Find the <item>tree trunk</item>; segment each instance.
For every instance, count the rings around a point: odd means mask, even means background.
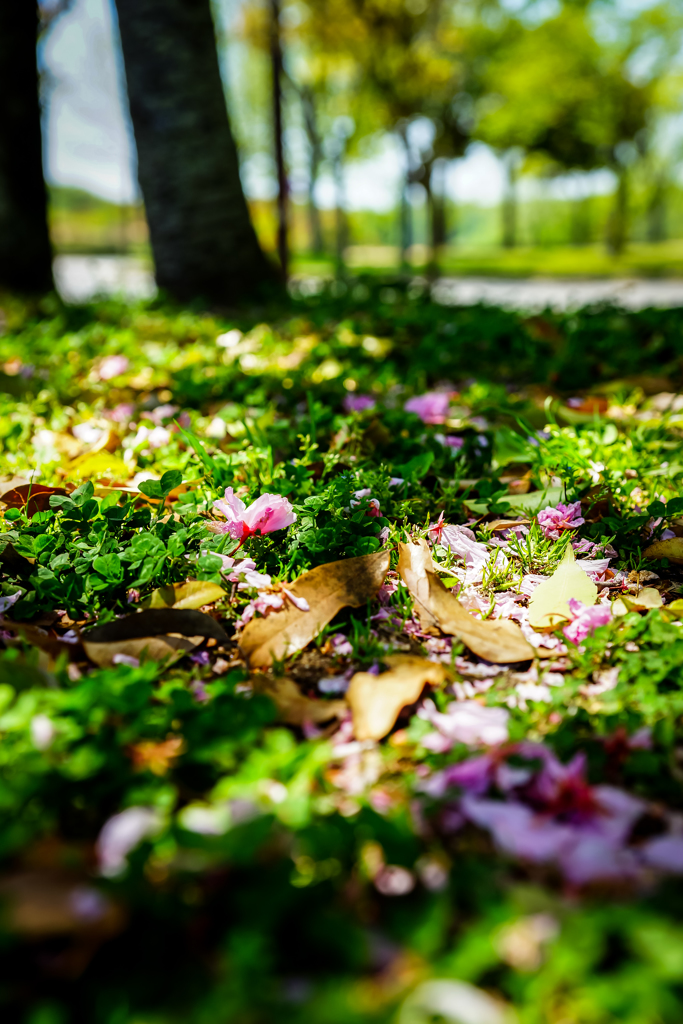
[[[302,110],[309,148],[308,214],[309,218],[310,247],[312,255],[319,256],[324,255],[324,245],[320,215],[315,198],[315,189],[322,160],[322,145],[317,125],[317,119],[314,93],[310,87],[304,86],[298,90],[302,106]]]
[[[413,237],[412,209],[409,197],[409,190],[413,179],[411,154],[406,133],[401,132],[401,137],[404,144],[406,161],[405,175],[401,190],[400,205],[400,237],[399,241],[400,251],[400,265],[402,270],[409,270],[409,252],[412,248]]]
[[[346,211],[343,170],[343,164],[344,150],[341,144],[335,156],[333,162],[333,173],[336,190],[336,272],[338,277],[343,276],[345,268],[345,250],[348,244],[348,225]]]
[[[647,233],[648,241],[654,244],[665,241],[667,237],[667,186],[665,174],[660,173],[655,178],[655,182],[649,200],[647,212]]]
[[[41,123],[36,48],[38,29],[38,9],[35,0],[4,0],[0,5],[0,286],[26,292],[48,291],[53,287],[51,250],[47,220],[47,195],[43,177]]]
[[[444,159],[430,161],[426,166],[424,183],[427,193],[430,215],[431,241],[431,268],[434,273],[438,273],[440,257],[446,242],[447,233],[446,214],[446,163]]]
[[[502,203],[502,243],[504,248],[514,248],[517,243],[517,205],[515,155],[509,151],[505,155],[503,163],[506,171],[505,188]]]
[[[277,238],[277,247],[282,275],[286,280],[289,270],[288,209],[288,184],[284,153],[282,88],[283,66],[280,32],[280,0],[271,0],[271,56],[272,78],[273,120],[275,157],[278,185],[277,209],[278,213]]]
[[[590,196],[585,196],[571,201],[570,210],[570,231],[571,243],[575,246],[583,246],[589,244],[591,240],[591,214],[592,202]]]
[[[610,254],[616,257],[622,253],[626,244],[628,232],[628,174],[625,167],[620,166],[615,169],[617,176],[617,186],[613,208],[608,219],[607,230],[607,247]]]
[[[228,119],[218,62],[210,0],[116,0],[132,120],[137,144],[139,180],[145,203],[158,285],[179,301],[200,297],[215,302],[234,302],[258,291],[264,284],[276,280],[276,273],[259,248],[241,185],[237,153]]]

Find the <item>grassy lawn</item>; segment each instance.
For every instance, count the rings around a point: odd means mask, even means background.
[[[6,295],[0,339],[0,901],[0,1002],[7,1019],[29,1024],[271,1024],[413,1024],[468,1019],[495,1024],[678,1024],[683,1014],[682,835],[683,598],[683,330],[680,310],[598,310],[529,317],[489,307],[443,308],[411,289],[377,280],[221,315],[154,302],[63,307],[52,297],[30,307]]]

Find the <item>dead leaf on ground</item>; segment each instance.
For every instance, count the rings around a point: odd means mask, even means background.
[[[25,509],[29,519],[37,512],[46,510],[50,508],[49,500],[52,495],[66,495],[67,491],[63,488],[31,483],[20,483],[4,491],[0,496],[0,500],[8,508],[16,508]]]
[[[433,630],[438,627],[442,632],[458,637],[478,656],[490,662],[506,664],[530,660],[535,656],[535,652],[516,623],[506,619],[480,620],[471,615],[437,576],[429,547],[423,538],[415,542],[399,545],[399,558],[398,569],[414,600],[415,608],[423,628]]]
[[[155,609],[173,608],[178,609],[197,609],[212,603],[227,595],[226,591],[217,584],[207,581],[190,580],[184,583],[171,584],[157,589],[141,603],[144,608]]]
[[[662,607],[663,603],[661,594],[656,588],[643,588],[637,594],[623,594],[614,601],[612,605],[612,610],[613,614],[618,616],[627,614],[628,611],[646,611],[657,608]]]
[[[163,741],[141,741],[129,747],[129,754],[136,770],[148,770],[158,776],[164,775],[177,759],[185,750],[185,743],[182,736],[169,736]]]
[[[522,517],[515,519],[495,519],[489,522],[484,521],[485,528],[491,532],[498,532],[518,527],[530,525],[531,520]]]
[[[426,684],[438,685],[448,677],[443,665],[419,657],[408,655],[391,655],[382,659],[390,666],[390,671],[377,675],[366,672],[358,672],[352,677],[347,694],[347,699],[352,709],[355,735],[358,740],[379,740],[389,733],[403,708],[417,701]]]
[[[532,596],[529,605],[529,622],[532,627],[538,629],[554,628],[561,622],[571,618],[568,601],[574,599],[591,608],[597,600],[598,588],[583,569],[576,565],[573,548],[568,543],[563,559],[554,573],[537,587]]]
[[[210,637],[222,644],[229,642],[229,636],[212,617],[195,610],[165,609],[149,609],[93,628],[83,634],[83,645],[89,659],[101,667],[111,666],[116,655],[139,658],[143,655],[152,660],[159,661],[166,659],[176,660],[199,645],[205,637]]]
[[[375,554],[328,563],[303,574],[287,589],[298,599],[303,599],[309,604],[309,611],[302,611],[289,601],[281,611],[271,612],[266,618],[254,618],[245,626],[240,639],[240,651],[252,668],[266,667],[305,647],[344,606],[358,607],[375,597],[385,578],[390,562],[389,552],[381,551]]]
[[[667,559],[675,564],[683,565],[683,537],[676,536],[665,540],[658,540],[649,545],[643,552],[646,557],[656,559]]]
[[[120,930],[125,922],[125,917],[121,908],[91,884],[48,872],[26,871],[0,879],[0,895],[8,908],[7,920],[11,930],[33,938],[93,932],[98,933],[103,937],[114,934]]]
[[[290,676],[273,676],[263,673],[255,673],[250,678],[250,682],[255,692],[269,696],[278,709],[278,718],[289,725],[301,725],[305,722],[319,724],[335,718],[341,720],[349,709],[345,700],[314,700],[304,695]]]

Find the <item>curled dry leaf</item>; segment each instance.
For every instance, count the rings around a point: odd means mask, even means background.
[[[425,684],[439,685],[448,676],[443,665],[419,657],[408,655],[394,655],[383,658],[390,670],[378,676],[367,672],[358,672],[352,677],[347,694],[347,699],[352,709],[355,735],[358,740],[378,740],[387,735],[395,723],[401,710],[419,699]]]
[[[227,592],[217,584],[207,581],[190,580],[184,583],[171,584],[157,589],[142,602],[143,608],[158,609],[170,608],[181,609],[197,609],[214,602],[225,596]]]
[[[389,552],[382,551],[371,555],[341,560],[323,565],[301,575],[288,589],[296,598],[306,600],[310,610],[304,612],[288,601],[280,612],[271,612],[266,618],[254,618],[244,628],[240,641],[240,649],[251,668],[266,667],[305,647],[344,606],[357,607],[374,598],[383,582],[390,563]]]
[[[517,624],[507,619],[481,620],[471,615],[437,576],[430,551],[425,539],[399,545],[399,558],[398,569],[414,600],[415,608],[423,628],[433,630],[437,627],[445,633],[458,637],[478,656],[493,663],[508,664],[532,659],[535,653]]]
[[[532,627],[538,629],[555,628],[560,622],[572,618],[568,603],[570,599],[574,599],[591,608],[596,603],[598,590],[596,584],[588,577],[587,573],[576,564],[573,548],[568,543],[563,559],[553,574],[536,588],[529,603],[529,622]]]
[[[176,660],[193,649],[207,637],[213,638],[220,643],[228,643],[229,635],[211,616],[193,610],[165,609],[150,609],[90,629],[83,636],[83,645],[89,659],[101,667],[111,666],[116,655],[139,658],[144,654],[151,660]]]
[[[649,558],[658,559],[667,559],[671,562],[679,565],[683,564],[683,537],[676,536],[665,540],[656,541],[649,545],[644,551],[644,555]]]
[[[276,677],[263,673],[255,673],[250,678],[250,682],[255,692],[271,697],[278,710],[278,718],[289,725],[301,725],[305,722],[316,724],[344,717],[348,708],[345,700],[314,700],[305,696],[291,677],[285,676]]]

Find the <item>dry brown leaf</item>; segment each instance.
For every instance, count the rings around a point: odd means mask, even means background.
[[[154,609],[172,608],[179,609],[197,609],[214,602],[225,596],[227,592],[217,584],[209,581],[190,580],[184,583],[171,584],[157,589],[142,602],[143,607]]]
[[[285,676],[277,677],[258,672],[250,677],[250,682],[255,692],[271,697],[278,710],[278,718],[289,725],[301,725],[305,722],[319,724],[335,718],[340,719],[346,714],[348,708],[345,700],[314,700],[305,696],[291,677]]]
[[[66,489],[59,487],[54,487],[32,483],[21,483],[4,491],[0,500],[9,508],[16,508],[25,509],[29,519],[37,512],[49,509],[49,500],[52,495],[66,495]]]
[[[644,555],[649,558],[658,559],[667,559],[675,564],[683,564],[683,537],[677,537],[656,541],[649,545],[644,551]]]
[[[355,734],[358,740],[378,740],[387,735],[395,723],[402,709],[418,700],[425,684],[439,685],[447,676],[444,666],[419,657],[408,655],[392,655],[382,659],[390,666],[390,670],[378,676],[367,672],[358,672],[352,678],[346,696],[352,710]]]
[[[211,637],[221,643],[229,642],[229,636],[212,617],[194,610],[166,609],[150,609],[92,628],[82,635],[83,645],[87,655],[95,664],[104,667],[111,666],[116,655],[139,658],[144,654],[151,660],[176,660],[193,649],[206,637]]]
[[[417,614],[424,629],[440,628],[442,632],[458,637],[478,656],[490,662],[505,664],[531,660],[536,653],[524,636],[519,626],[510,620],[480,620],[469,614],[449,589],[445,587],[435,572],[430,550],[425,540],[421,539],[415,542],[399,545],[399,572],[411,593]]]
[[[125,640],[109,643],[94,643],[84,642],[83,646],[89,659],[100,667],[109,667],[115,664],[114,658],[118,655],[139,660],[143,657],[155,661],[175,661],[191,651],[201,643],[203,638],[197,635],[188,637],[167,634],[153,637]]]
[[[357,607],[374,598],[383,582],[390,563],[389,552],[380,551],[375,554],[328,563],[303,574],[287,589],[298,599],[303,599],[309,604],[309,611],[302,611],[289,601],[281,611],[270,613],[266,618],[253,618],[242,631],[239,650],[252,668],[267,667],[306,646],[344,606]]]
[[[0,882],[0,895],[7,906],[7,922],[11,930],[35,938],[51,936],[95,932],[104,936],[114,934],[122,928],[125,922],[125,917],[120,907],[112,902],[109,897],[87,880],[79,881],[56,874],[39,871],[26,871],[2,878]]]
[[[529,525],[531,521],[529,519],[521,518],[515,519],[496,519],[483,525],[491,532],[497,532],[520,526]]]
[[[185,750],[184,738],[180,736],[170,736],[165,740],[160,742],[150,741],[142,741],[130,746],[129,751],[134,767],[138,770],[150,770],[153,774],[160,776],[164,775],[177,759]]]

